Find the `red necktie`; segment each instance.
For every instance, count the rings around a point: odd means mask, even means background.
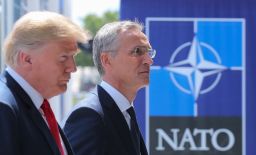
[[[45,98],[41,107],[43,111],[47,121],[48,125],[50,129],[50,131],[53,136],[61,154],[62,155],[64,155],[64,151],[62,146],[61,143],[59,131],[56,119],[55,118],[54,114],[50,106],[48,101]]]

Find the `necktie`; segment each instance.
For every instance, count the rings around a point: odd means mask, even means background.
[[[43,103],[41,107],[41,108],[43,111],[45,116],[51,133],[54,138],[56,143],[58,146],[59,150],[61,154],[62,155],[64,155],[64,151],[62,146],[61,143],[59,132],[58,125],[53,112],[50,106],[48,101],[45,98],[43,102]]]
[[[133,107],[129,107],[131,108],[127,109],[127,111],[129,114],[131,118],[130,125],[131,123],[131,130],[130,130],[133,142],[137,152],[137,154],[140,154],[140,133],[137,122],[135,112]]]

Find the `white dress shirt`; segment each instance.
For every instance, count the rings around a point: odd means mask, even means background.
[[[130,122],[131,118],[127,111],[126,110],[130,108],[132,105],[133,107],[133,103],[134,102],[130,103],[127,98],[116,89],[112,86],[106,82],[104,81],[103,80],[100,84],[100,86],[104,88],[113,99],[124,116],[127,123],[130,129]]]

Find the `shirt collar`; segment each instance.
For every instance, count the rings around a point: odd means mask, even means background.
[[[34,104],[38,110],[41,106],[43,102],[43,98],[40,93],[31,86],[26,80],[13,69],[9,66],[7,66],[6,70],[15,80],[25,91],[31,99]]]
[[[128,109],[133,105],[133,101],[131,104],[128,100],[128,99],[115,88],[109,84],[105,81],[103,81],[100,83],[100,87],[101,85],[104,89],[105,90],[106,90],[113,99],[119,108],[122,113],[126,111]]]

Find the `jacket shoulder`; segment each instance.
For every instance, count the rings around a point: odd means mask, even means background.
[[[8,88],[7,84],[7,80],[2,74],[0,77],[0,104],[2,104],[8,106],[9,106],[16,114],[18,109],[17,104],[15,98],[13,95],[13,94],[9,88]]]

